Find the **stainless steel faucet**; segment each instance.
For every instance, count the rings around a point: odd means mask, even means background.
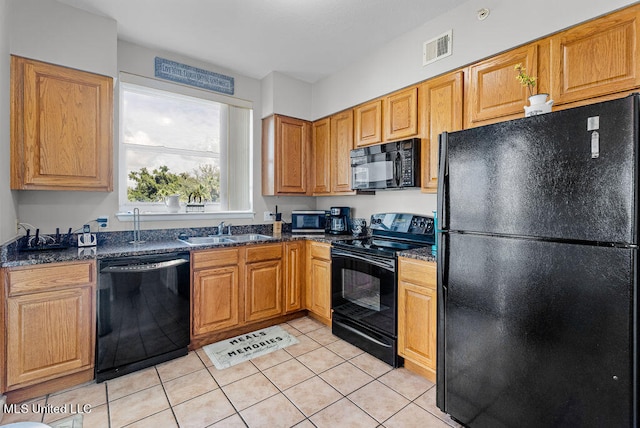
[[[139,208],[134,208],[133,213],[133,241],[129,242],[133,244],[138,244],[143,242],[145,242],[140,239],[140,215]]]
[[[232,228],[232,224],[227,224],[228,231],[228,235],[230,236],[232,235],[232,231],[231,226]]]
[[[217,235],[223,235],[223,229],[225,225],[225,222],[223,221],[221,221],[219,225],[217,227]]]

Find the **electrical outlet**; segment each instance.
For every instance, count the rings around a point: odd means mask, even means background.
[[[109,222],[109,217],[105,215],[101,216],[100,216],[95,220],[97,221],[99,230],[103,230],[108,228]]]
[[[273,214],[270,212],[264,212],[264,216],[263,221],[273,221]]]

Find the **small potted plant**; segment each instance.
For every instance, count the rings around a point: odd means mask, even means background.
[[[538,94],[534,94],[534,88],[537,82],[537,78],[526,73],[526,68],[520,63],[515,66],[515,70],[517,73],[516,78],[522,85],[527,87],[529,94],[529,100],[530,106],[524,106],[525,114],[526,117],[551,112],[551,108],[553,104],[553,100],[546,101],[548,94],[544,93]]]

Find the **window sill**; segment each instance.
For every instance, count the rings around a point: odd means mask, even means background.
[[[174,221],[197,220],[220,219],[252,219],[256,216],[254,212],[197,212],[189,213],[145,212],[141,212],[139,218],[141,222],[156,221]],[[128,211],[126,212],[120,212],[115,214],[119,221],[133,221],[133,211]]]

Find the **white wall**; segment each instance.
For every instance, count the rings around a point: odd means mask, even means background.
[[[443,16],[437,18],[381,47],[373,53],[356,61],[344,69],[314,84],[312,90],[312,113],[314,120],[377,97],[466,65],[633,3],[628,0],[608,0],[604,2],[586,2],[582,0],[539,0],[526,3],[509,0],[470,0]],[[318,198],[317,205],[321,210],[333,206],[351,206],[356,216],[366,218],[377,212],[402,212],[429,214],[436,209],[437,195],[422,194],[417,190],[379,191],[375,196],[338,197]],[[445,32],[453,28],[453,55],[425,67],[422,66],[422,43]],[[484,7],[490,8],[490,16],[484,21],[477,20],[477,11]]]
[[[377,191],[375,195],[336,196],[330,197],[317,197],[317,209],[327,209],[334,206],[347,206],[352,208],[352,217],[357,218],[364,218],[369,222],[371,214],[389,212],[400,212],[427,215],[431,216],[437,205],[437,198],[436,194],[424,194],[418,189],[406,189],[402,190],[387,190]]]
[[[0,173],[2,177],[0,180],[0,244],[11,240],[16,234],[17,201],[15,196],[11,191],[9,186],[10,176],[10,105],[9,101],[10,85],[9,26],[8,9],[7,0],[0,0],[0,101],[0,145]]]
[[[11,34],[10,50],[13,54],[105,75],[116,77],[117,73],[116,50],[117,24],[113,19],[96,15],[50,0],[9,0],[11,19],[9,23]]]
[[[311,112],[312,90],[311,84],[296,79],[276,71],[262,79],[262,87],[263,105],[262,118],[266,117],[274,113],[294,117],[305,120],[313,120]]]

